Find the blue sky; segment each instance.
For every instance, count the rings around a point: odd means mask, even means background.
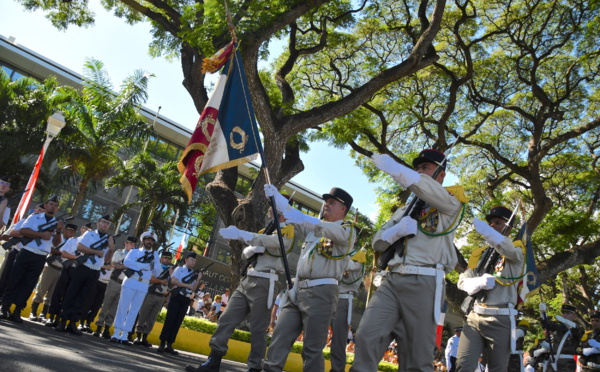
[[[65,31],[57,31],[44,16],[42,12],[26,12],[13,0],[3,1],[0,16],[0,34],[6,37],[14,36],[17,43],[53,60],[58,63],[78,73],[82,73],[82,68],[85,58],[93,57],[103,62],[116,89],[124,78],[138,68],[156,75],[149,82],[149,99],[145,105],[155,111],[161,106],[160,113],[186,127],[193,128],[199,116],[187,91],[183,88],[181,67],[178,60],[170,62],[163,58],[154,59],[148,56],[147,51],[151,38],[149,26],[144,24],[130,25],[104,11],[95,0],[91,2],[96,14],[96,25],[87,29],[72,27]],[[319,193],[327,192],[333,187],[342,187],[354,196],[354,204],[360,212],[375,218],[377,212],[375,184],[371,184],[349,156],[348,150],[335,149],[324,143],[311,144],[311,152],[302,155],[305,171],[295,177],[294,181]]]

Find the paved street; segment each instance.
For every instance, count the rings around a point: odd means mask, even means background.
[[[23,324],[17,324],[4,320],[0,320],[0,371],[7,372],[43,372],[50,371],[73,372],[81,372],[96,371],[101,372],[120,371],[183,371],[186,364],[198,365],[206,356],[181,351],[178,356],[163,355],[156,352],[156,347],[149,349],[139,346],[126,346],[113,344],[104,339],[94,337],[87,333],[80,337],[65,333],[60,333],[39,323],[32,322],[25,320]],[[247,370],[247,365],[236,362],[223,361],[221,371],[234,372],[243,372]]]

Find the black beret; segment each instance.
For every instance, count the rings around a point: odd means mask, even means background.
[[[576,307],[572,305],[568,304],[563,304],[561,308],[561,311],[568,312],[576,313]]]
[[[65,227],[65,229],[69,230],[76,231],[78,227],[76,224],[71,223],[67,223]]]
[[[137,243],[138,241],[137,237],[133,236],[129,236],[126,238],[126,242]]]

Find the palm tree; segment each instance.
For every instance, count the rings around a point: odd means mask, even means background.
[[[60,153],[59,163],[61,170],[56,176],[79,188],[71,209],[71,214],[76,214],[88,191],[95,192],[105,179],[123,166],[121,157],[139,148],[139,143],[153,133],[151,126],[144,121],[144,117],[139,112],[140,107],[147,99],[147,85],[150,74],[138,69],[131,75],[125,78],[118,93],[112,92],[112,86],[102,62],[94,59],[87,59],[84,66],[84,86],[81,95],[77,96],[64,110],[67,125],[61,134],[62,140],[53,148]]]
[[[125,204],[116,211],[116,218],[133,206],[139,205],[141,209],[136,226],[136,235],[140,234],[150,226],[154,219],[163,220],[173,215],[177,209],[180,214],[184,214],[188,207],[186,195],[179,181],[180,175],[178,171],[176,162],[167,162],[161,165],[149,154],[143,152],[136,155],[128,161],[118,174],[109,178],[106,183],[107,187],[118,187],[117,195],[121,196],[125,188],[129,186],[134,187],[137,192],[136,200]]]

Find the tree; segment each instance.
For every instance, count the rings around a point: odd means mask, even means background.
[[[453,2],[446,10],[443,26],[438,36],[440,59],[431,66],[382,90],[352,114],[321,127],[316,138],[335,138],[335,143],[349,142],[355,154],[388,153],[406,165],[422,147],[435,147],[444,150],[460,135],[459,147],[452,150],[450,168],[467,187],[474,213],[482,215],[488,207],[500,204],[512,205],[521,198],[527,206],[526,217],[529,230],[533,235],[541,282],[553,284],[557,274],[581,264],[593,264],[600,253],[600,239],[597,220],[600,191],[598,160],[600,140],[600,119],[598,107],[599,70],[597,60],[600,49],[597,36],[598,8],[597,3],[586,1],[567,2],[557,1],[499,1]],[[576,300],[575,290],[559,282],[552,292],[563,293],[565,300]],[[456,309],[465,295],[450,284],[447,291]],[[363,156],[356,161],[374,178],[377,173]],[[594,283],[584,292],[590,305],[595,297],[589,291]],[[588,278],[570,269],[568,275],[581,278],[583,283]],[[402,191],[395,186],[390,192],[398,194]],[[457,269],[464,269],[464,259]],[[334,95],[335,89],[325,90]]]
[[[71,88],[59,86],[57,80],[52,78],[40,82],[32,78],[23,77],[13,82],[4,71],[0,70],[0,148],[2,148],[2,155],[0,159],[0,168],[3,174],[9,174],[12,178],[12,190],[17,192],[21,191],[27,183],[36,160],[43,146],[48,118],[65,103],[69,101],[75,92]],[[49,155],[46,163],[53,161]]]
[[[303,169],[298,136],[307,129],[348,114],[389,84],[403,79],[436,61],[438,57],[432,43],[441,25],[445,4],[444,0],[356,2],[346,0],[282,1],[234,1],[230,6],[240,45],[254,109],[264,137],[265,153],[272,183],[279,187]],[[220,2],[105,0],[104,5],[129,22],[150,21],[155,38],[150,51],[155,55],[180,56],[184,78],[183,82],[200,113],[209,98],[201,68],[202,59],[227,43],[230,38],[223,7]],[[207,189],[221,218],[228,224],[235,224],[244,229],[255,231],[259,230],[260,218],[266,212],[267,202],[261,190],[266,178],[261,172],[246,199],[238,200],[233,191],[237,172],[233,169],[219,173]],[[67,5],[39,0],[22,1],[26,9],[46,9],[54,25],[65,30],[70,24],[83,25],[94,22],[85,1],[72,1]],[[273,75],[258,72],[258,62],[269,54],[269,44],[279,40],[287,41],[287,47],[278,60]],[[335,94],[324,96],[311,107],[305,97],[323,92],[322,84],[339,86]],[[316,73],[328,74],[331,78],[318,84],[306,77],[309,66]],[[239,272],[241,247],[234,244],[232,253],[233,273]],[[384,38],[389,41],[382,52],[378,50],[371,43]],[[384,59],[386,63],[374,65],[373,53]],[[354,58],[337,58],[342,49]],[[245,218],[236,221],[232,215],[235,210],[245,212],[234,214]],[[386,14],[381,20],[374,20],[372,14]],[[236,285],[239,278],[234,276],[232,282]],[[352,72],[352,76],[343,75]]]
[[[142,152],[127,161],[118,174],[111,177],[106,181],[106,187],[119,187],[118,195],[122,196],[124,190],[128,187],[134,187],[136,191],[135,200],[121,206],[116,213],[116,217],[138,204],[141,208],[136,225],[135,233],[137,237],[150,226],[156,220],[156,225],[160,225],[160,221],[165,221],[176,213],[185,213],[188,206],[185,200],[185,194],[179,184],[179,175],[175,162],[167,162],[161,165],[149,154]],[[160,232],[159,243],[165,243],[166,228],[154,230]]]
[[[114,93],[109,79],[101,61],[90,59],[85,62],[84,85],[81,95],[77,95],[64,109],[65,118],[67,124],[59,136],[61,140],[52,146],[53,152],[60,155],[59,160],[60,170],[56,176],[61,180],[65,180],[73,186],[77,187],[77,193],[71,209],[71,214],[76,214],[88,191],[97,189],[107,177],[122,166],[121,156],[140,147],[140,142],[147,138],[152,132],[150,125],[145,122],[143,116],[138,112],[141,105],[147,98],[147,83],[150,75],[140,70],[125,78],[118,93]]]

